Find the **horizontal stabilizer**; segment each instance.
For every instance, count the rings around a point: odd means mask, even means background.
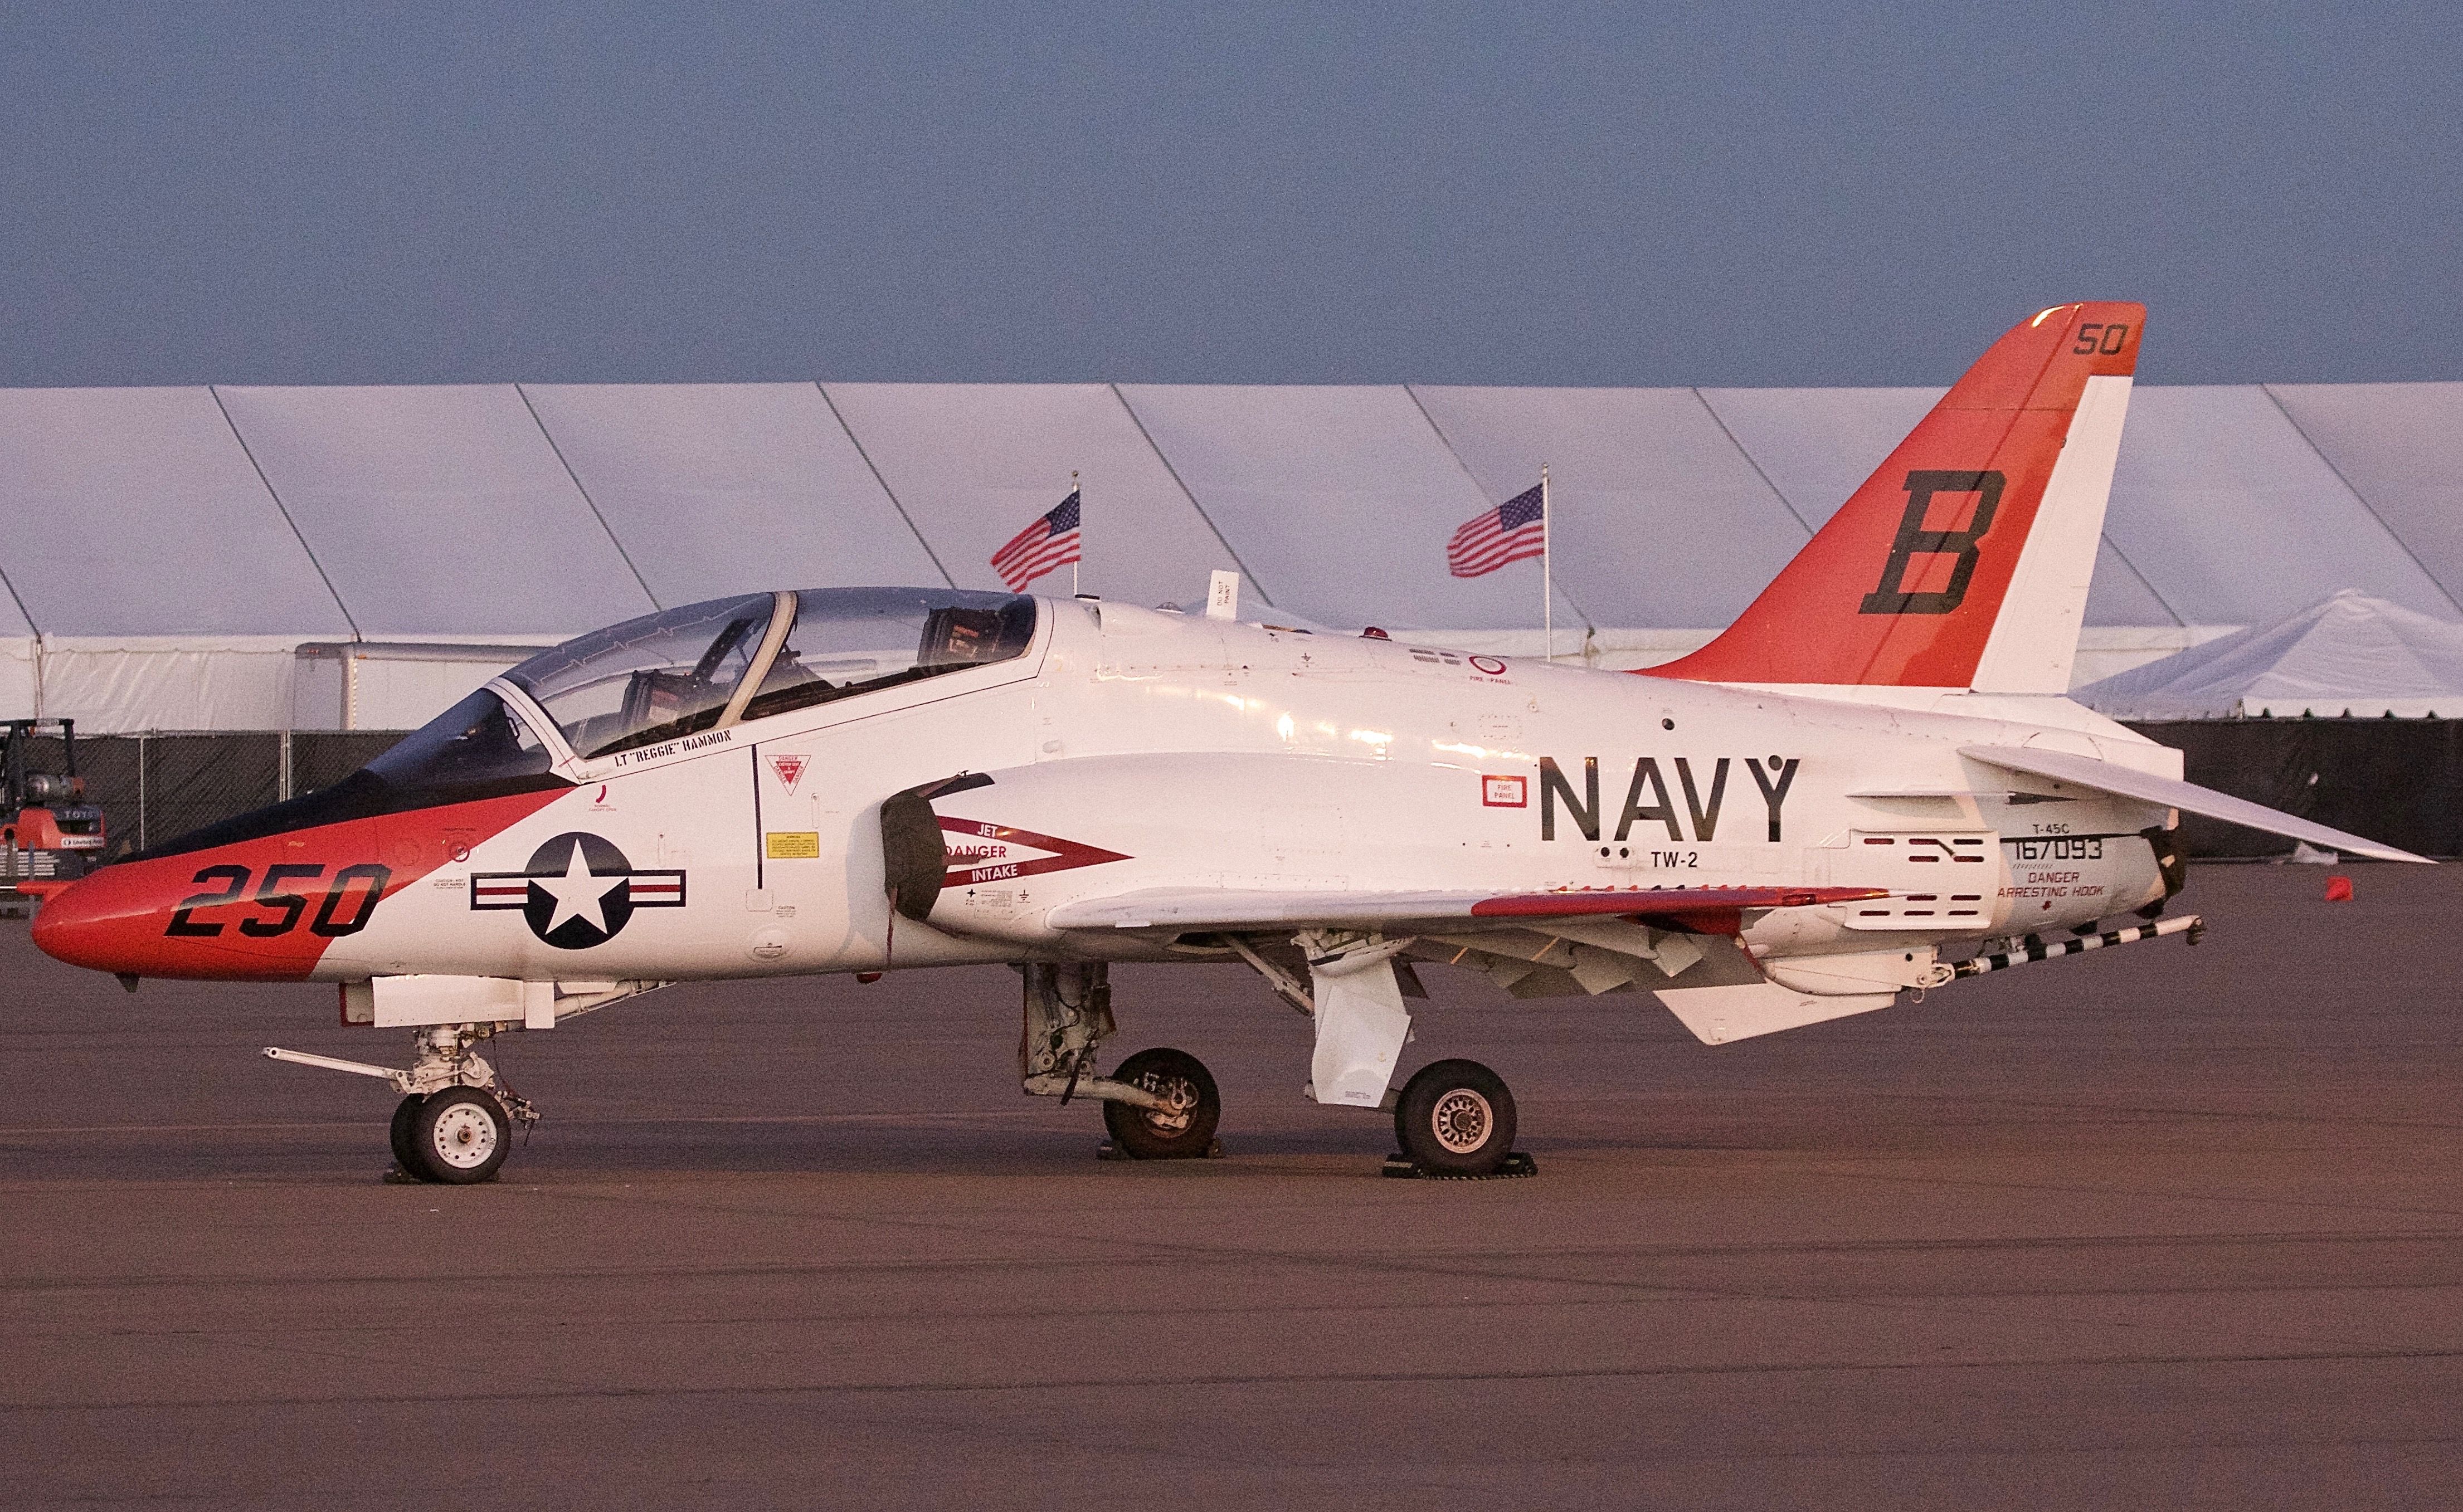
[[[1655,995],[1702,1044],[1716,1045],[1770,1034],[1890,1006],[1897,999],[1894,991],[1847,996],[1820,996],[1798,991],[1775,982],[1765,981],[1752,983],[1656,990]]]
[[[1727,921],[1739,912],[1862,900],[1886,896],[1883,890],[1845,887],[1610,888],[1558,893],[1504,894],[1466,892],[1298,892],[1218,889],[1154,889],[1064,904],[1052,911],[1047,922],[1059,929],[1117,928],[1228,929],[1340,924],[1444,923],[1471,919],[1526,920],[1590,916],[1658,918],[1694,921],[1720,934],[1733,931]]]
[[[1959,747],[1961,755],[2002,768],[2191,812],[2212,818],[2374,859],[2429,864],[2428,858],[2180,780],[2162,777],[2095,758],[2031,747],[1972,745]]]

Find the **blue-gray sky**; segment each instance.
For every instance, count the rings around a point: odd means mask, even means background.
[[[0,384],[840,379],[1827,384],[1945,382],[2013,319],[2071,297],[2141,298],[2153,307],[2142,376],[2157,382],[2463,378],[2463,24],[2444,6],[1646,7],[1575,4],[684,6],[76,4],[0,5]]]

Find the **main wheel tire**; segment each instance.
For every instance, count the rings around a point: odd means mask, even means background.
[[[419,1162],[417,1173],[435,1182],[468,1185],[493,1177],[510,1151],[511,1123],[502,1104],[483,1089],[465,1086],[445,1089],[424,1099],[414,1120],[413,1152]]]
[[[391,1148],[398,1169],[405,1175],[421,1180],[429,1179],[425,1163],[418,1156],[416,1120],[425,1098],[416,1093],[403,1097],[392,1115],[389,1134]]]
[[[1459,1059],[1435,1062],[1413,1075],[1404,1087],[1395,1109],[1396,1134],[1405,1154],[1424,1171],[1454,1176],[1478,1177],[1495,1174],[1511,1152],[1516,1130],[1516,1109],[1507,1085],[1494,1071],[1476,1062]]]
[[[1220,1116],[1220,1096],[1210,1073],[1197,1058],[1173,1048],[1149,1048],[1128,1056],[1111,1074],[1112,1078],[1162,1095],[1173,1104],[1174,1112],[1166,1113],[1110,1100],[1102,1104],[1106,1126],[1118,1152],[1137,1159],[1181,1159],[1205,1157],[1212,1146]]]

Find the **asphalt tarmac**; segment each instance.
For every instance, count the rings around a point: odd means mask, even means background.
[[[490,1186],[386,1185],[382,1085],[262,1060],[264,1044],[394,1060],[393,1035],[337,1026],[331,989],[148,983],[138,995],[41,959],[14,922],[0,937],[0,1504],[367,1506],[988,1505],[2430,1505],[2463,1486],[2462,870],[2360,866],[2354,902],[2327,905],[2320,868],[2217,865],[2191,875],[2206,942],[2154,941],[1952,985],[1919,1004],[1719,1048],[1702,1048],[1647,997],[1515,1004],[1465,974],[1432,970],[1412,1059],[1483,1058],[1512,1081],[1537,1177],[1474,1184],[1380,1179],[1384,1121],[1302,1103],[1307,1025],[1237,968],[1121,972],[1122,1048],[1167,1042],[1207,1058],[1225,1091],[1224,1160],[1150,1165],[1098,1162],[1099,1112],[1019,1096],[1013,1077],[1016,979],[998,969],[683,988],[506,1043],[501,1065],[548,1119]]]

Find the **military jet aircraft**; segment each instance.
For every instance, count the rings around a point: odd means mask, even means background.
[[[1711,1046],[1872,1010],[1981,971],[2195,929],[2165,909],[2185,880],[2174,831],[2184,810],[2378,858],[2421,858],[2183,782],[2179,756],[2064,699],[2145,317],[2134,303],[2047,308],[1998,340],[1730,628],[1700,652],[1637,676],[1100,602],[928,589],[828,589],[751,594],[652,615],[578,637],[510,670],[339,785],[176,839],[54,890],[33,936],[56,959],[126,977],[334,982],[345,1023],[412,1031],[406,1069],[273,1049],[273,1057],[384,1078],[401,1093],[392,1140],[403,1172],[447,1183],[491,1177],[531,1107],[502,1086],[480,1048],[682,981],[1010,962],[1024,978],[1020,1073],[1026,1092],[1099,1101],[1119,1153],[1151,1158],[1205,1155],[1220,1108],[1208,1069],[1179,1049],[1144,1049],[1103,1070],[1113,962],[1245,961],[1313,1024],[1305,1095],[1332,1107],[1390,1113],[1409,1166],[1423,1174],[1494,1175],[1513,1156],[1516,1106],[1501,1078],[1471,1059],[1441,1059],[1392,1090],[1425,965],[1474,968],[1520,998],[1647,991]]]

